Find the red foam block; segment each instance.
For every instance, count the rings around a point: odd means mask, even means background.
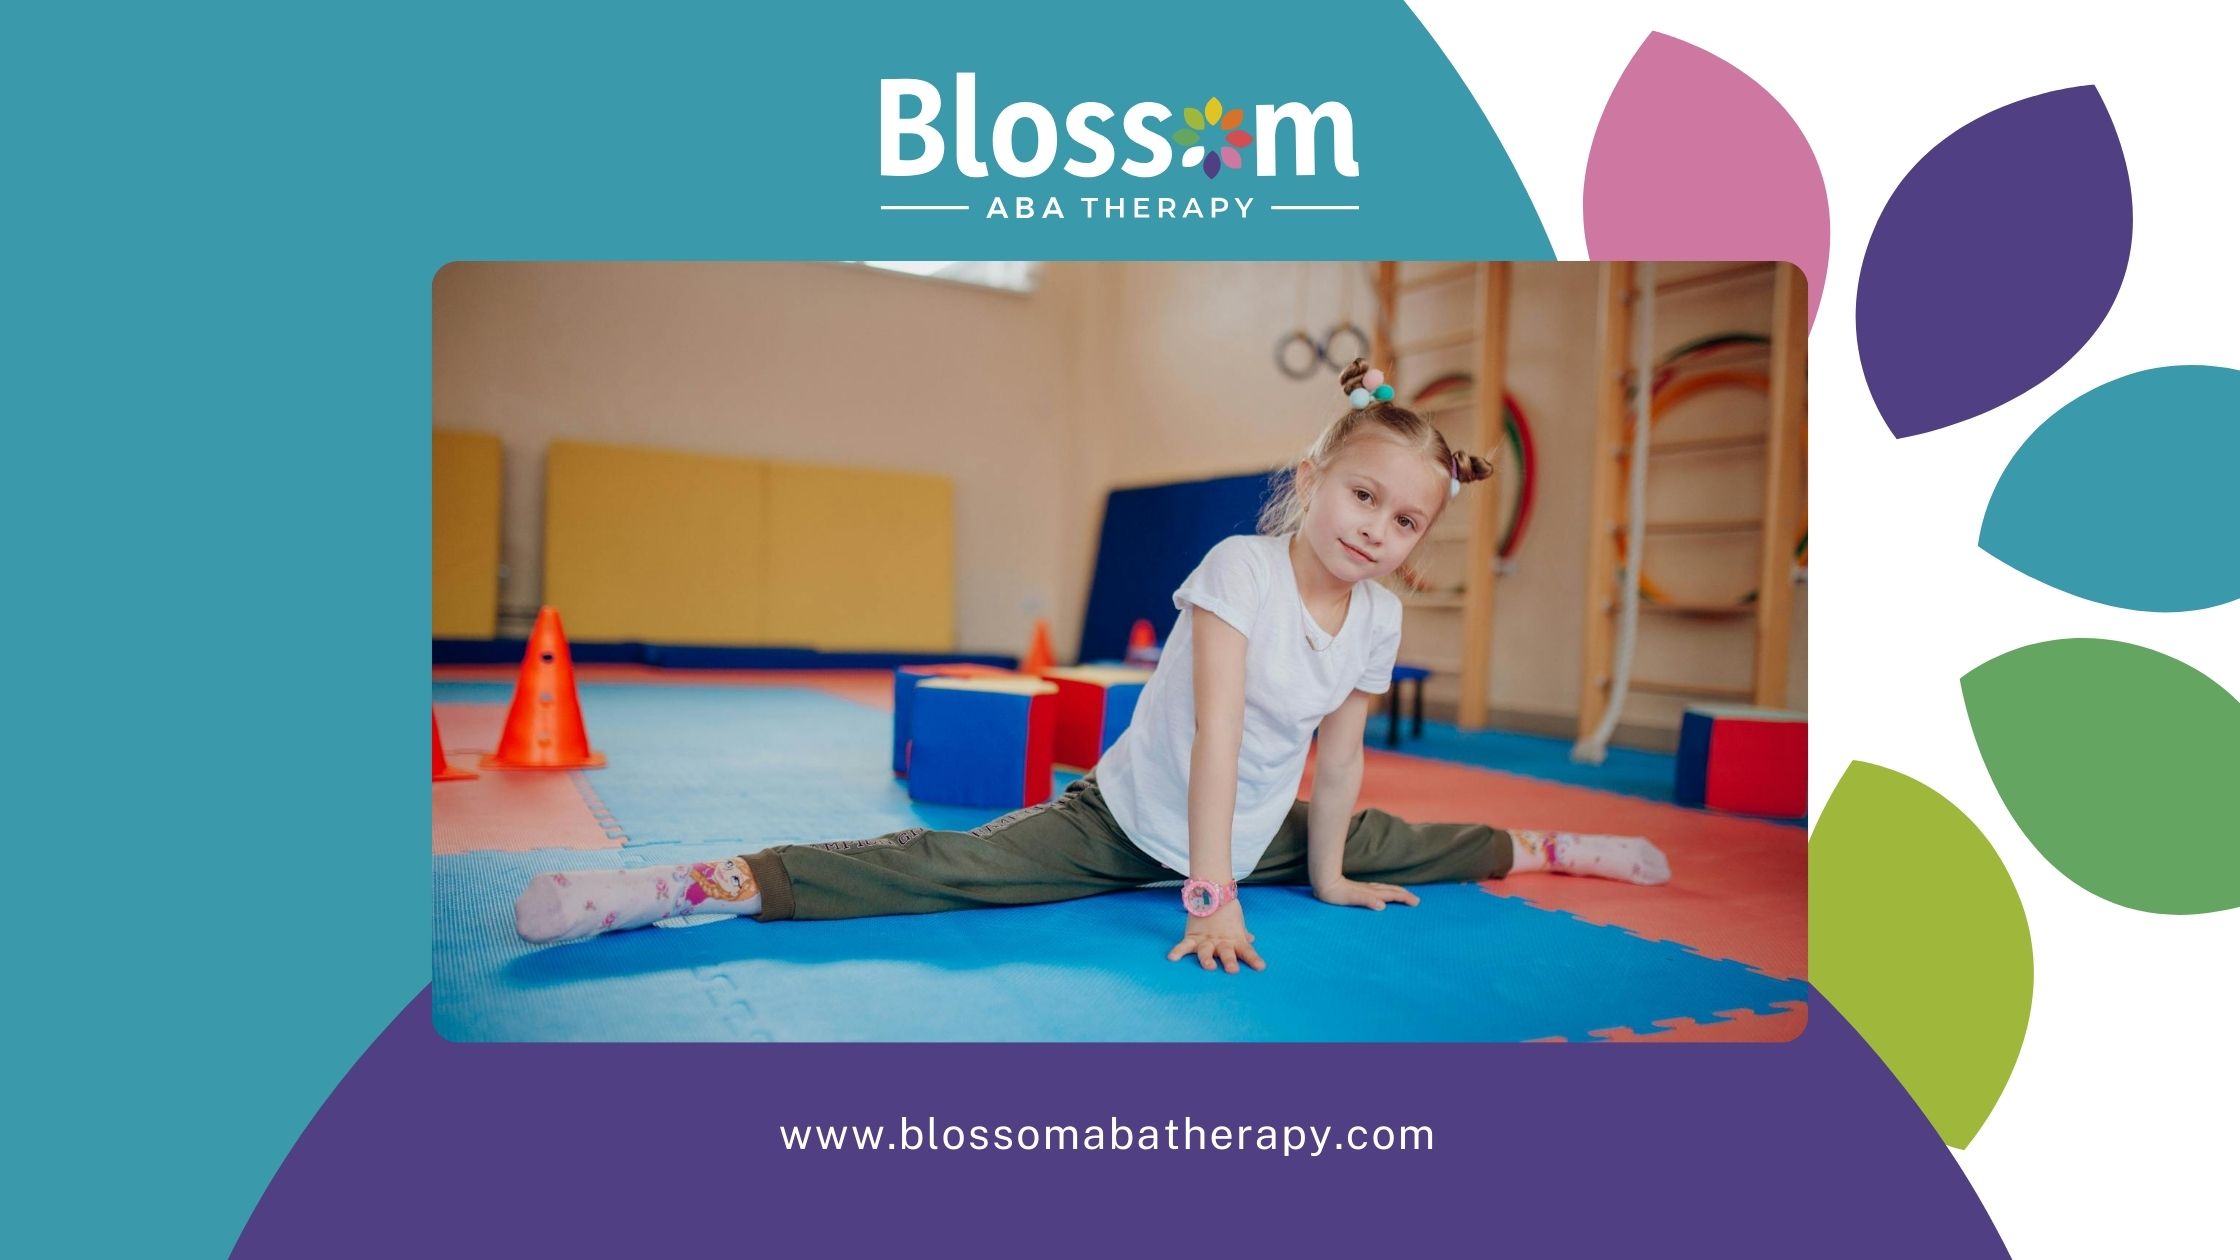
[[[1723,716],[1712,725],[1704,805],[1714,810],[1779,817],[1801,817],[1807,812],[1807,723],[1800,721],[1763,721]]]

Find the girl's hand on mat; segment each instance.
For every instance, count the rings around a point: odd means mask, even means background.
[[[1362,906],[1381,912],[1389,902],[1413,906],[1421,904],[1418,896],[1404,887],[1383,883],[1367,883],[1348,880],[1343,880],[1328,887],[1316,886],[1314,890],[1317,897],[1327,903],[1343,906]]]
[[[1253,947],[1254,935],[1246,930],[1241,906],[1232,900],[1223,905],[1211,916],[1188,918],[1184,937],[1167,955],[1168,961],[1176,961],[1190,954],[1196,954],[1204,970],[1214,971],[1217,958],[1223,970],[1231,974],[1238,974],[1240,961],[1257,971],[1265,970],[1265,963]]]

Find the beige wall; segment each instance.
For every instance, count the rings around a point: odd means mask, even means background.
[[[504,604],[532,609],[539,595],[543,445],[555,437],[632,442],[689,450],[936,472],[956,479],[959,647],[1018,651],[1035,614],[1049,615],[1061,656],[1077,642],[1104,495],[1109,488],[1264,469],[1292,460],[1343,404],[1327,370],[1302,383],[1281,375],[1271,360],[1276,339],[1302,319],[1318,335],[1345,312],[1366,328],[1374,322],[1368,268],[1362,264],[1089,263],[1046,265],[1038,291],[1024,296],[833,264],[454,264],[436,278],[435,424],[501,434],[507,458]],[[1538,504],[1524,547],[1497,587],[1493,698],[1497,710],[1560,718],[1577,710],[1596,306],[1591,265],[1523,264],[1514,284],[1510,387],[1533,421],[1542,469]],[[1697,623],[1645,618],[1639,672],[1657,677],[1747,680],[1751,638],[1745,621]],[[1757,515],[1759,465],[1753,457],[1720,456],[1655,464],[1650,518]],[[1652,544],[1651,572],[1683,596],[1729,599],[1754,585],[1753,542]],[[1751,282],[1666,301],[1657,340],[1668,347],[1711,330],[1767,328],[1770,285]],[[1699,436],[1763,426],[1763,403],[1750,394],[1711,395],[1674,412],[1658,436]],[[1466,287],[1411,295],[1400,312],[1403,340],[1461,319]],[[1454,656],[1458,615],[1411,610],[1408,651],[1430,658]],[[1669,697],[1636,696],[1625,709],[1628,724],[1670,730],[1680,705]],[[1805,704],[1803,589],[1791,650],[1791,705]],[[1462,358],[1401,365],[1402,393]],[[1454,435],[1463,417],[1439,418]]]
[[[956,487],[958,646],[986,650],[1023,651],[1035,613],[1048,613],[1060,643],[1077,641],[1080,601],[1052,601],[1073,558],[1051,521],[1061,516],[1077,458],[1070,385],[1077,338],[1075,277],[1058,268],[1033,295],[999,292],[834,264],[452,264],[437,275],[434,288],[434,416],[436,427],[496,432],[506,444],[503,608],[533,610],[540,596],[544,447],[562,437],[834,465],[917,470],[953,477]]]

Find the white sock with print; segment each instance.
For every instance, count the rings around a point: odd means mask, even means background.
[[[1642,885],[1659,885],[1669,881],[1671,873],[1667,857],[1644,837],[1513,830],[1514,857],[1511,874],[1547,870],[1557,873],[1598,877]]]
[[[518,897],[514,908],[517,933],[525,940],[539,944],[578,940],[602,933],[645,926],[660,920],[697,914],[753,915],[760,912],[763,900],[744,862],[736,857],[719,861],[633,869],[551,872],[534,877]]]

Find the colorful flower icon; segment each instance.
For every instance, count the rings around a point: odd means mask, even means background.
[[[1202,109],[1193,106],[1183,110],[1186,127],[1175,130],[1172,139],[1186,147],[1181,159],[1183,167],[1201,169],[1208,179],[1215,177],[1224,166],[1233,170],[1242,168],[1242,156],[1239,150],[1253,142],[1252,133],[1242,129],[1243,111],[1237,108],[1224,109],[1219,97],[1208,98]],[[1212,133],[1210,138],[1200,136],[1202,132]]]

